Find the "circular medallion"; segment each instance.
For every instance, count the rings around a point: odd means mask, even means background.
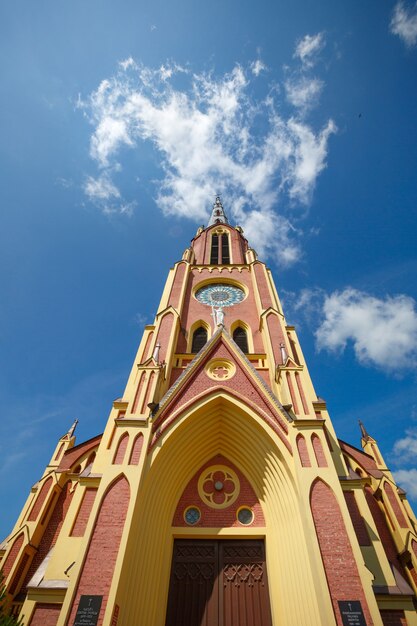
[[[195,296],[197,300],[204,304],[211,306],[224,307],[228,307],[241,302],[245,297],[245,292],[238,287],[225,283],[219,284],[210,284],[203,287],[196,292]]]
[[[203,502],[212,508],[221,509],[230,506],[238,497],[240,490],[240,482],[235,472],[229,468],[221,465],[216,465],[208,468],[201,473],[198,483],[198,489],[199,495]]]
[[[223,380],[227,380],[233,377],[236,371],[236,367],[232,362],[225,359],[213,359],[206,365],[205,370],[207,376],[213,380],[219,381]]]

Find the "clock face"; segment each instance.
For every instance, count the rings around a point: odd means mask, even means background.
[[[228,307],[241,302],[245,298],[245,294],[243,290],[237,287],[227,284],[210,284],[203,287],[196,292],[195,297],[202,303],[211,306],[224,307]]]

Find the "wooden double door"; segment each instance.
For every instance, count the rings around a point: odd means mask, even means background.
[[[265,558],[264,542],[260,540],[175,540],[174,545],[166,622],[166,626],[272,626]]]

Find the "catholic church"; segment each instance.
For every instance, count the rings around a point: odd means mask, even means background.
[[[29,626],[417,626],[417,521],[402,490],[387,467],[376,441],[361,423],[361,448],[337,439],[324,399],[316,395],[294,326],[286,321],[271,273],[247,241],[241,228],[230,224],[221,202],[217,197],[207,227],[200,227],[179,261],[170,269],[153,325],[146,326],[123,395],[113,402],[104,431],[86,442],[75,442],[74,425],[57,443],[44,472],[35,483],[11,533],[0,546],[0,561],[12,613]]]

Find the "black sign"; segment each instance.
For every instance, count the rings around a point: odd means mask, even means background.
[[[103,596],[99,595],[81,595],[77,612],[73,626],[97,626]]]
[[[343,626],[367,626],[361,605],[359,601],[339,601],[338,603],[340,611],[342,618]]]

